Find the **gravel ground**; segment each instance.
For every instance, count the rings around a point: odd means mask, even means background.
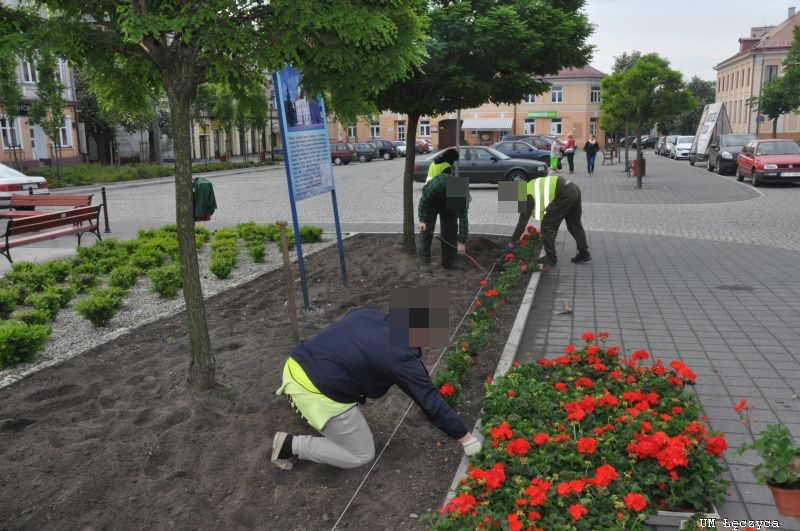
[[[21,364],[11,369],[0,371],[0,388],[6,387],[30,374],[68,359],[146,324],[182,311],[186,306],[181,291],[174,299],[165,299],[150,291],[150,281],[145,277],[140,277],[136,285],[130,289],[122,307],[106,327],[97,328],[75,311],[74,307],[85,295],[77,296],[59,314],[51,325],[52,335],[34,363]],[[283,262],[282,255],[275,244],[269,244],[265,263],[254,263],[247,253],[244,244],[240,241],[236,268],[228,278],[220,279],[210,272],[210,246],[206,243],[198,254],[198,259],[204,296],[207,298],[249,281],[272,270],[282,267]],[[330,235],[318,243],[303,245],[304,257],[336,243],[335,235]],[[291,251],[291,260],[296,262],[296,253]],[[298,306],[303,303],[298,293]]]

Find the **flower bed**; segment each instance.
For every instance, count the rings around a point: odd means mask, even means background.
[[[511,368],[508,374],[487,384],[487,397],[484,405],[483,430],[486,437],[481,453],[471,459],[469,473],[458,488],[458,494],[433,518],[435,529],[466,529],[499,527],[512,529],[642,529],[647,518],[662,509],[702,512],[725,497],[727,483],[718,479],[724,468],[719,461],[728,446],[723,436],[707,431],[694,394],[684,392],[685,385],[695,383],[695,373],[678,359],[666,367],[660,359],[649,363],[650,355],[642,349],[625,358],[617,347],[606,346],[607,333],[597,343],[592,332],[583,335],[586,346],[579,350],[570,344],[559,358]]]
[[[492,322],[499,308],[504,305],[511,289],[524,277],[527,271],[538,271],[538,266],[532,261],[538,250],[542,238],[537,228],[529,226],[516,248],[504,253],[502,260],[502,271],[495,279],[492,287],[488,288],[491,278],[484,277],[480,281],[480,289],[471,306],[472,311],[469,320],[469,332],[456,338],[452,346],[445,354],[445,368],[434,375],[433,382],[447,402],[453,405],[457,404],[462,382],[466,379],[469,368],[473,365],[478,354],[485,344],[492,329]]]

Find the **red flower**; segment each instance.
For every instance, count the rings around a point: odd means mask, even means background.
[[[605,406],[609,407],[618,406],[619,402],[616,396],[609,394],[611,393],[607,393],[601,397],[599,401],[599,406]]]
[[[487,296],[490,297],[495,297],[499,296],[499,291],[495,289],[489,289],[486,293]]]
[[[569,511],[572,516],[574,520],[580,520],[584,515],[588,513],[588,511],[583,505],[579,504],[574,504],[569,506]]]
[[[668,470],[672,470],[679,466],[688,466],[688,460],[685,449],[682,445],[671,443],[660,451],[657,456],[660,465]]]
[[[479,468],[473,468],[469,473],[469,477],[474,480],[480,485],[486,486],[487,492],[491,492],[501,487],[506,478],[504,471],[504,465],[501,463],[497,463],[489,470],[483,470]]]
[[[675,377],[669,377],[667,381],[671,385],[679,389],[683,387],[684,386],[684,382],[681,378]]]
[[[735,411],[739,412],[740,411],[747,408],[746,400],[745,399],[741,399],[741,401],[734,407]]]
[[[531,445],[526,439],[520,437],[508,443],[507,449],[508,455],[526,455],[530,449]]]
[[[600,347],[596,345],[589,345],[586,350],[587,355],[592,356],[597,355],[600,351]]]
[[[709,437],[706,441],[706,450],[708,454],[713,456],[722,454],[728,448],[727,443],[724,437],[718,436]]]
[[[475,307],[478,308],[482,306],[482,304],[480,300],[475,300],[474,303]]]
[[[514,361],[512,364],[512,366],[517,367],[520,365],[518,361]]]
[[[682,414],[684,410],[683,409],[681,406],[675,406],[671,411],[672,414],[674,415],[678,415]]]
[[[642,431],[645,432],[652,431],[652,425],[650,422],[646,421],[642,421],[641,428]]]
[[[595,334],[590,331],[587,331],[583,333],[582,338],[584,341],[589,342],[594,341],[596,338]]]
[[[547,494],[551,487],[549,482],[537,478],[533,478],[530,485],[524,492],[529,498],[530,505],[534,507],[536,506],[543,505],[546,501]]]
[[[480,281],[480,285],[483,286],[485,286],[487,283],[488,282],[484,279]]]
[[[515,390],[512,389],[507,392],[507,396],[511,398],[516,397],[516,393]]]
[[[526,233],[522,235],[522,239],[525,240],[529,240],[530,238],[530,234]]]
[[[469,349],[469,344],[466,342],[462,342],[461,345],[462,350],[464,351],[468,351]]]
[[[541,366],[551,367],[555,365],[555,362],[552,360],[544,359],[540,359],[536,362]]]
[[[617,518],[619,519],[623,519],[624,518],[624,514],[622,512],[618,512],[617,514]]]
[[[510,261],[514,259],[514,254],[509,252],[504,255],[504,257],[506,261]]]
[[[448,383],[443,383],[439,390],[439,391],[441,395],[446,397],[448,396],[452,396],[455,392],[456,390],[454,386]]]
[[[534,437],[534,443],[537,445],[541,445],[546,444],[550,442],[550,435],[546,433],[537,433]]]
[[[570,486],[568,482],[562,482],[557,486],[556,491],[559,496],[564,497],[570,494],[571,492]]]
[[[562,365],[569,365],[572,361],[570,357],[568,356],[558,356],[555,361],[557,364]]]
[[[681,477],[673,470],[669,473],[671,481],[677,481]]]
[[[645,350],[636,350],[632,355],[632,359],[637,361],[641,360],[645,360],[649,358],[649,353]]]
[[[575,384],[577,388],[585,387],[588,388],[592,388],[593,386],[593,381],[590,379],[585,377],[581,377],[576,380]]]
[[[600,487],[607,487],[608,485],[619,477],[617,472],[613,466],[609,464],[604,464],[597,468],[595,472],[595,476],[593,480],[594,485]]]
[[[645,498],[643,495],[636,493],[630,493],[625,496],[624,500],[625,506],[630,510],[638,511],[642,511],[646,507],[647,503]]]
[[[602,340],[607,340],[609,336],[609,332],[605,331],[602,331],[598,333],[599,338]]]
[[[477,501],[474,496],[464,493],[462,493],[454,498],[441,509],[440,513],[459,513],[462,517],[474,511]]]
[[[622,374],[621,371],[617,370],[615,370],[608,373],[608,376],[614,379],[619,380],[622,378]]]
[[[487,384],[491,384],[493,382],[493,378],[491,377],[487,377],[485,381],[486,381]]]
[[[578,442],[577,449],[579,453],[588,454],[592,454],[596,451],[597,441],[593,438],[581,438]]]
[[[568,391],[568,386],[562,382],[558,382],[554,384],[555,391],[556,390],[561,392],[565,392]]]
[[[606,352],[607,356],[612,357],[617,357],[619,353],[619,348],[617,347],[607,347]]]
[[[574,345],[570,344],[565,347],[565,348],[563,352],[567,355],[571,355],[575,353],[576,351],[576,349]]]
[[[526,228],[527,231],[532,232],[536,230],[536,228],[532,225],[528,225]]]
[[[522,241],[520,241],[519,245],[522,246],[527,246],[528,244],[528,242],[524,240]]]
[[[522,523],[519,521],[519,517],[516,513],[512,513],[507,515],[507,519],[509,524],[509,531],[521,531],[524,527]]]
[[[510,440],[513,436],[513,433],[508,423],[504,422],[498,426],[491,429],[490,432],[490,436],[494,439]]]

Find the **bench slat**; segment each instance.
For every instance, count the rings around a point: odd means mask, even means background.
[[[98,219],[101,205],[95,206],[81,207],[70,210],[43,214],[32,216],[12,219],[7,229],[9,237],[32,232],[36,232],[50,228]]]
[[[84,225],[52,231],[43,232],[29,236],[17,238],[9,241],[7,246],[5,240],[0,240],[0,251],[4,251],[8,248],[54,239],[62,236],[87,232],[92,232],[98,230],[98,226],[95,224]]]
[[[87,206],[91,205],[92,195],[40,195],[18,194],[12,194],[10,206],[12,208],[22,207],[51,206],[75,206],[73,207]]]

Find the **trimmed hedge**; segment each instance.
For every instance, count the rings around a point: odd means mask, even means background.
[[[29,362],[34,360],[37,352],[43,348],[44,342],[50,335],[50,328],[40,325],[30,325],[23,322],[13,320],[0,323],[0,369],[12,367],[20,363]]]
[[[122,300],[127,293],[126,291],[119,288],[112,288],[102,290],[95,290],[87,297],[79,302],[75,307],[76,311],[97,327],[102,327],[106,326],[116,313],[121,305]]]

